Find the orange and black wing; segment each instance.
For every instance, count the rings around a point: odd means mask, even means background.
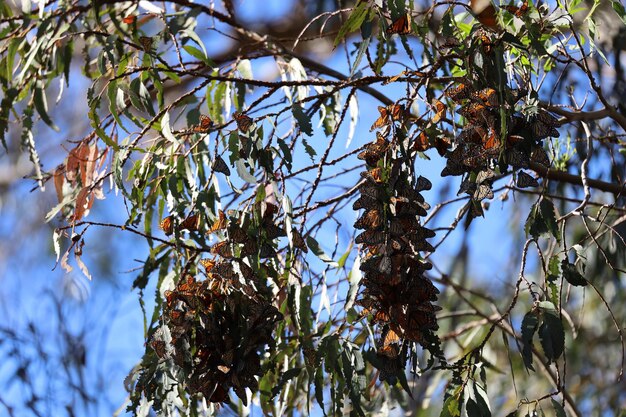
[[[387,34],[395,34],[404,35],[412,33],[411,24],[411,15],[407,13],[402,16],[394,21],[386,30]]]

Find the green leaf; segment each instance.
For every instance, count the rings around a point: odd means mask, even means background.
[[[478,402],[471,399],[468,399],[466,406],[467,417],[490,417],[491,415],[488,409],[484,409]]]
[[[369,8],[367,2],[360,2],[354,9],[348,19],[344,23],[340,29],[334,41],[333,47],[335,47],[345,38],[347,34],[355,31],[360,28],[363,23],[368,15]]]
[[[51,119],[48,114],[48,110],[47,101],[45,96],[45,92],[43,86],[37,85],[34,90],[34,104],[37,111],[43,121],[55,131],[59,131],[60,130],[54,123]]]
[[[546,198],[542,198],[540,205],[540,209],[543,220],[548,230],[556,239],[560,241],[559,236],[558,227],[555,214],[555,210],[554,205],[551,200]]]
[[[559,240],[558,226],[556,222],[555,212],[553,203],[548,198],[543,198],[539,203],[535,203],[531,209],[525,225],[525,230],[526,234],[531,236],[536,239],[544,235],[550,234]]]
[[[546,232],[545,226],[542,222],[538,220],[539,215],[539,211],[538,204],[535,203],[531,208],[527,219],[525,223],[525,232],[527,236],[529,235],[536,239],[542,234]]]
[[[469,398],[466,404],[466,411],[468,417],[491,417],[491,413],[487,397],[487,394],[483,387],[478,384],[475,382],[467,386],[466,390],[471,390],[468,394]]]
[[[188,51],[186,47],[183,48],[193,56],[201,60],[211,67],[214,67],[215,65],[208,57],[207,51],[200,37],[193,31],[188,29],[186,29],[179,31],[182,35],[191,39],[202,49],[203,56],[197,56]],[[191,47],[195,50],[196,48]]]
[[[461,413],[460,405],[458,399],[454,396],[449,396],[445,401],[441,412],[439,417],[459,417]]]
[[[548,275],[547,279],[551,281],[557,279],[560,275],[560,271],[559,267],[560,263],[558,255],[553,255],[550,259],[548,263]]]
[[[586,279],[579,273],[575,265],[571,264],[566,258],[561,263],[561,267],[563,272],[563,276],[567,281],[569,283],[574,286],[586,286],[588,283]]]
[[[567,417],[567,416],[563,407],[561,404],[552,398],[551,401],[553,407],[555,411],[555,417]]]
[[[321,260],[325,262],[334,267],[338,267],[338,263],[332,260],[321,248],[318,243],[313,237],[309,235],[306,240],[307,240],[307,245],[316,256]]]
[[[565,337],[563,325],[553,304],[549,302],[538,303],[543,313],[542,317],[543,319],[538,331],[540,342],[547,360],[550,362],[554,361],[560,357],[564,350],[564,339]],[[542,308],[542,304],[550,306],[547,308]]]
[[[350,72],[350,77],[352,77],[358,69],[362,59],[370,45],[371,39],[371,26],[372,26],[371,22],[364,22],[361,28],[361,32],[363,39],[359,44],[359,49],[358,47],[357,53]],[[366,32],[369,32],[369,35],[366,35]],[[368,28],[367,30],[364,28]]]
[[[314,148],[311,147],[307,141],[303,138],[302,142],[305,149],[305,151],[310,157],[313,163],[314,161],[315,163],[315,156],[317,155]]]
[[[119,126],[123,128],[123,123],[119,116],[119,112],[118,107],[123,109],[124,103],[124,94],[122,90],[118,88],[117,81],[113,79],[109,84],[107,88],[107,95],[109,102],[109,109],[110,113],[113,117]]]
[[[611,2],[613,10],[615,11],[624,23],[625,25],[626,23],[626,11],[624,7],[620,1],[615,0]]]
[[[353,306],[356,298],[362,277],[362,273],[360,269],[361,262],[360,261],[360,257],[357,257],[354,262],[351,270],[348,275],[349,289],[344,307],[346,311],[350,310]]]
[[[208,66],[212,66],[212,61],[208,59],[208,57],[202,51],[195,47],[190,45],[186,45],[182,48],[190,55],[204,63]]]
[[[245,165],[245,163],[243,159],[237,159],[235,162],[235,166],[239,176],[241,179],[251,184],[255,184],[257,183],[257,179],[253,176]]]
[[[324,396],[324,386],[325,388],[324,379],[324,374],[323,369],[321,366],[316,369],[314,379],[315,397],[325,417],[327,415],[325,411]]]
[[[527,369],[534,370],[532,364],[533,360],[532,345],[532,341],[538,325],[538,318],[531,310],[525,314],[521,326],[522,345],[523,343],[522,351],[522,355],[524,363]]]
[[[283,389],[285,384],[290,380],[295,378],[299,375],[303,368],[291,368],[280,375],[280,377],[277,383],[272,389],[271,394],[271,398],[273,398]]]
[[[312,126],[311,119],[303,110],[302,105],[295,103],[292,106],[292,112],[297,122],[298,126],[302,132],[309,136],[312,136],[313,132]]]

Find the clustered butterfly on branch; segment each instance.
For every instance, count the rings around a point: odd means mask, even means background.
[[[249,212],[230,211],[228,215],[221,210],[207,233],[219,236],[223,239],[207,248],[214,257],[199,259],[204,271],[193,275],[187,272],[178,282],[174,289],[166,291],[161,323],[152,336],[150,344],[157,356],[157,364],[171,359],[180,372],[176,373],[178,382],[191,394],[201,394],[211,403],[229,403],[228,393],[231,388],[243,402],[247,404],[246,387],[254,392],[258,390],[258,376],[262,376],[261,357],[267,349],[275,344],[273,334],[277,323],[282,320],[282,315],[273,304],[273,297],[268,280],[276,282],[279,274],[268,260],[276,257],[275,239],[286,236],[286,231],[276,224],[275,218],[280,209],[271,202],[254,203]],[[153,383],[159,376],[154,366],[145,366],[136,384],[132,401],[139,401],[141,394],[160,403],[166,396],[162,385]],[[190,215],[178,226],[178,230],[200,231],[199,215]],[[295,248],[307,251],[302,236],[294,229],[292,233]],[[160,224],[166,235],[174,231],[172,217],[168,216]]]
[[[431,181],[421,176],[415,179],[411,169],[416,152],[405,148],[396,132],[406,121],[407,113],[401,103],[379,108],[381,116],[373,125],[372,129],[380,129],[375,140],[358,157],[366,162],[368,169],[360,174],[364,180],[359,187],[360,197],[353,203],[353,210],[364,210],[354,227],[365,230],[356,237],[355,242],[363,245],[361,251],[363,277],[361,283],[363,290],[357,303],[363,307],[363,311],[381,331],[376,355],[370,355],[371,363],[380,370],[379,379],[394,384],[399,379],[403,381],[407,360],[415,355],[415,344],[421,345],[435,357],[442,359],[438,339],[434,332],[438,329],[435,313],[441,308],[431,303],[437,299],[438,290],[423,273],[433,267],[419,255],[420,251],[433,252],[434,248],[426,240],[436,234],[420,224],[419,217],[424,216],[429,207],[420,192],[431,188]]]
[[[520,170],[530,168],[533,163],[549,168],[550,160],[543,146],[543,141],[550,137],[558,137],[560,122],[549,112],[537,106],[536,93],[525,76],[511,79],[504,70],[504,43],[503,36],[481,28],[473,29],[471,36],[462,41],[446,39],[440,46],[440,58],[432,64],[430,71],[405,71],[401,74],[416,85],[436,82],[435,71],[446,64],[463,71],[465,75],[452,77],[452,83],[445,87],[442,95],[431,100],[432,117],[428,120],[422,118],[412,119],[419,128],[412,138],[412,149],[421,152],[433,147],[446,159],[446,166],[441,173],[442,176],[464,176],[459,191],[470,196],[468,219],[483,215],[481,200],[493,198],[492,186],[495,179],[511,170],[518,175],[516,185],[520,188],[538,186],[537,180],[528,173]],[[389,115],[393,117],[401,111],[398,103],[379,109],[381,116],[371,128],[379,128]],[[435,88],[429,87],[427,93],[432,97],[435,93]],[[456,133],[445,130],[444,125],[451,125]],[[421,80],[416,84],[411,80],[417,77]],[[397,75],[391,82],[399,80]],[[409,103],[415,99],[407,97]]]

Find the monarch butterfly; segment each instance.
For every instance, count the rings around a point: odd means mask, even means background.
[[[534,187],[538,187],[539,185],[538,181],[535,178],[523,171],[519,171],[517,175],[516,183],[517,187],[521,188]]]
[[[430,189],[432,188],[432,183],[426,178],[420,175],[417,179],[416,182],[415,188],[418,192],[431,190]]]
[[[471,102],[460,109],[456,112],[465,118],[472,123],[481,124],[487,121],[491,121],[492,117],[489,111],[486,106],[480,103],[476,102]]]
[[[499,26],[496,19],[496,12],[491,0],[470,0],[469,4],[472,12],[475,16],[478,21],[484,26],[494,30],[498,30]]]
[[[482,30],[476,31],[476,35],[481,42],[483,49],[486,54],[490,54],[491,53],[493,49],[494,43],[491,36],[489,35],[488,35],[487,31],[480,29]]]
[[[317,353],[315,349],[313,348],[303,348],[303,358],[304,356],[306,366],[311,367],[312,367],[316,366],[318,362],[317,359]]]
[[[242,113],[238,112],[233,112],[233,116],[236,122],[238,128],[241,132],[246,133],[247,133],[253,122],[253,119],[246,115]]]
[[[421,203],[425,201],[422,195],[412,187],[407,184],[402,184],[404,185],[399,186],[396,190],[398,197],[402,197],[407,199],[410,201],[416,201]]]
[[[270,240],[272,240],[276,238],[286,236],[286,231],[282,228],[272,223],[273,224],[268,224],[264,225],[263,230],[264,228],[266,238]]]
[[[384,242],[386,238],[386,234],[381,231],[371,230],[367,230],[359,234],[355,239],[356,244],[376,245]]]
[[[171,235],[173,232],[174,227],[173,222],[173,218],[172,216],[168,216],[164,218],[163,218],[160,223],[159,225],[166,235]]]
[[[529,163],[529,159],[527,155],[523,152],[519,150],[513,148],[506,152],[506,159],[507,163],[513,167],[520,168],[527,168]]]
[[[391,143],[383,136],[377,133],[377,139],[373,142],[368,144],[365,150],[357,155],[357,158],[361,160],[365,160],[367,164],[372,166],[376,166],[379,160],[383,158],[385,154],[389,149]]]
[[[405,215],[426,216],[427,214],[426,210],[419,204],[415,202],[410,202],[408,199],[392,197],[390,199],[390,209],[394,215],[399,216]]]
[[[548,137],[559,137],[559,132],[554,126],[550,126],[541,122],[537,120],[531,125],[531,128],[533,135],[536,140],[540,140],[544,139]]]
[[[441,47],[446,48],[453,48],[461,45],[461,43],[456,38],[452,37],[446,37],[441,45]]]
[[[257,245],[256,241],[252,240],[253,239],[249,239],[243,243],[240,254],[243,257],[252,255],[257,253],[259,249],[258,245]]]
[[[458,142],[468,143],[466,142],[475,143],[482,143],[482,138],[486,135],[486,131],[484,127],[471,124],[468,124],[459,134],[457,138]]]
[[[378,106],[378,110],[380,114],[379,118],[377,119],[371,127],[370,130],[371,131],[378,129],[391,123],[395,121],[401,120],[404,115],[405,111],[404,105],[395,103],[387,106]]]
[[[200,216],[196,214],[189,216],[181,223],[180,228],[181,229],[185,229],[191,231],[193,231],[198,230],[200,223]]]
[[[232,250],[231,250],[229,242],[225,240],[217,243],[214,245],[210,247],[210,253],[215,254],[221,256],[225,258],[232,258],[233,256]]]
[[[215,232],[226,228],[228,224],[228,220],[226,216],[222,210],[218,210],[218,215],[216,219],[209,230],[208,233],[215,233]]]
[[[381,200],[385,198],[386,194],[383,185],[374,185],[364,184],[359,187],[359,191],[360,191],[362,195],[365,195],[374,199]]]
[[[444,156],[451,147],[452,145],[451,141],[448,137],[440,135],[436,137],[435,142],[435,147],[437,151],[440,156]]]
[[[457,86],[451,87],[444,91],[444,95],[458,103],[462,100],[470,98],[472,92],[472,88],[468,84],[460,83]]]
[[[262,244],[259,251],[259,257],[262,258],[272,258],[277,256],[277,254],[275,250],[271,245],[267,244]]]
[[[355,222],[354,227],[358,229],[379,229],[383,224],[383,220],[382,211],[378,209],[373,209],[367,211]]]
[[[396,358],[399,354],[399,348],[400,338],[398,334],[387,326],[385,326],[381,335],[381,345],[378,351],[379,354],[386,356],[390,358]]]
[[[520,7],[515,6],[511,5],[505,6],[499,6],[508,12],[519,18],[520,18],[527,13],[529,8],[528,1],[529,0],[524,0],[524,1]]]
[[[485,106],[490,107],[498,107],[499,103],[498,95],[496,90],[492,88],[484,88],[471,94],[471,97],[475,100],[482,102]]]
[[[549,113],[545,111],[541,111],[533,118],[531,126],[531,130],[535,139],[539,140],[543,139],[547,137],[559,137],[559,132],[555,127],[560,125],[557,119]]]
[[[379,184],[383,182],[382,177],[382,170],[380,167],[376,167],[371,169],[367,171],[361,172],[360,175],[361,177],[370,181],[376,184]]]
[[[423,152],[430,148],[430,143],[428,137],[424,131],[421,131],[417,136],[414,142],[413,143],[413,149],[417,152]]]
[[[475,184],[480,184],[491,179],[495,177],[496,175],[494,171],[490,169],[485,169],[487,170],[482,170],[476,175]]]
[[[264,223],[265,222],[272,222],[273,217],[278,213],[279,209],[277,205],[267,201],[264,201],[260,203],[259,202],[262,213]]]
[[[166,354],[166,342],[162,340],[153,339],[150,343],[151,346],[159,358],[163,358]]]
[[[481,201],[485,199],[492,199],[494,196],[493,191],[490,186],[489,186],[485,184],[480,184],[476,189],[476,190],[473,195],[473,199],[477,201]]]
[[[211,259],[206,258],[204,259],[200,259],[199,263],[205,268],[207,273],[211,271],[211,269],[215,266],[216,262],[215,261]]]
[[[361,263],[360,270],[366,273],[371,272],[375,272],[379,270],[379,266],[381,261],[381,257],[375,256],[377,257],[372,257],[368,258]]]
[[[215,275],[219,278],[226,281],[232,280],[236,276],[233,268],[231,262],[221,261],[216,264],[212,269],[211,273]]]
[[[489,128],[487,132],[487,133],[483,139],[483,148],[486,150],[491,150],[499,148],[500,144],[499,136],[493,128]]]
[[[438,325],[436,317],[434,313],[435,312],[419,311],[420,310],[409,313],[407,329],[415,331],[433,330],[438,329]]]
[[[231,226],[228,230],[228,235],[230,240],[234,243],[240,244],[245,242],[249,240],[250,238],[246,232],[240,227],[236,225],[231,225]]]
[[[229,168],[226,163],[222,157],[218,155],[215,158],[212,166],[215,172],[218,172],[223,174],[227,176],[230,176],[231,172]]]
[[[392,358],[383,355],[379,355],[380,364],[376,366],[380,372],[378,377],[381,382],[386,382],[392,386],[396,385],[398,380],[397,374],[399,373],[401,367],[399,361],[399,352],[397,356]]]
[[[122,22],[126,24],[133,24],[136,20],[137,17],[134,15],[128,15],[122,19]]]
[[[192,127],[192,132],[199,133],[205,133],[213,126],[214,122],[207,115],[201,114],[199,118],[199,124]]]
[[[187,274],[184,279],[180,280],[176,288],[176,292],[182,295],[193,295],[197,287],[195,278],[191,275]]]
[[[381,202],[376,199],[371,197],[367,195],[361,195],[353,204],[353,210],[366,209],[381,208],[382,206]]]
[[[512,147],[517,144],[523,141],[524,139],[524,137],[520,135],[512,134],[507,136],[507,142],[506,140],[507,147]]]
[[[169,314],[170,319],[173,324],[179,326],[183,324],[184,320],[184,312],[180,310],[171,310]]]
[[[432,230],[428,228],[421,226],[418,223],[416,230],[411,234],[411,238],[418,240],[421,240],[435,237],[436,233]]]
[[[435,99],[433,99],[432,104],[432,108],[434,108],[434,114],[431,118],[431,122],[433,123],[437,123],[445,116],[446,108],[444,104],[444,103],[439,100]]]
[[[243,262],[239,261],[236,265],[241,273],[241,275],[244,279],[249,280],[254,280],[255,276],[254,272],[251,267],[246,264]]]
[[[546,167],[548,167],[551,165],[549,157],[547,153],[542,147],[538,146],[535,146],[531,152],[530,159],[532,162],[540,164]]]
[[[386,30],[386,33],[391,35],[394,34],[404,35],[412,33],[411,23],[412,19],[410,14],[407,13],[402,16],[394,21]]]
[[[528,90],[524,88],[519,88],[517,89],[511,89],[510,94],[512,98],[512,105],[516,104],[519,100],[526,96],[528,92]]]
[[[306,253],[308,253],[308,248],[303,237],[298,230],[294,229],[292,229],[292,240],[294,247],[295,247],[301,250]]]
[[[153,44],[153,39],[152,37],[144,36],[139,36],[139,41],[142,47],[145,52],[149,52],[152,50]]]

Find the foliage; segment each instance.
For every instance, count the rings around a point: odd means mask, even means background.
[[[153,311],[145,316],[145,354],[125,381],[129,391],[128,412],[138,415],[208,415],[227,407],[241,415],[258,406],[266,415],[307,414],[317,408],[323,415],[384,413],[395,405],[409,411],[429,406],[424,397],[446,392],[436,407],[441,416],[486,416],[493,414],[527,415],[548,409],[556,415],[583,415],[591,408],[584,402],[602,390],[585,391],[579,379],[595,370],[582,364],[597,316],[615,325],[601,327],[612,368],[623,374],[624,346],[621,326],[624,267],[624,143],[626,114],[619,100],[626,91],[620,60],[626,15],[620,2],[560,2],[487,5],[409,1],[303,2],[299,6],[308,23],[303,27],[299,15],[275,28],[252,24],[232,2],[60,1],[0,5],[0,139],[9,153],[15,131],[33,166],[32,179],[41,188],[52,182],[58,201],[45,220],[65,222],[54,231],[55,251],[62,267],[70,272],[72,260],[89,279],[93,275],[82,258],[90,225],[143,236],[150,250],[132,286]],[[524,226],[509,222],[524,237],[515,251],[520,263],[518,276],[506,269],[507,286],[497,294],[491,283],[468,281],[466,229],[480,230],[489,217],[499,216],[489,203],[497,197],[523,212]],[[45,129],[60,130],[51,106],[55,94],[58,107],[69,86],[83,88],[89,125],[80,140],[67,140],[62,164],[49,171],[40,155]],[[90,216],[100,200],[120,194],[128,210],[123,224],[96,222]],[[310,54],[325,47],[345,57],[344,73]],[[605,412],[624,399],[614,386],[593,410]],[[457,259],[436,258],[453,237],[463,240]],[[441,161],[442,172],[421,173],[421,165],[432,158]],[[361,139],[355,133],[361,117],[374,133]],[[610,33],[601,22],[617,22],[617,29]],[[614,58],[614,73],[605,75],[609,58]],[[442,183],[439,197],[428,190]],[[377,100],[378,115],[366,109]],[[344,219],[357,217],[353,228]]]

